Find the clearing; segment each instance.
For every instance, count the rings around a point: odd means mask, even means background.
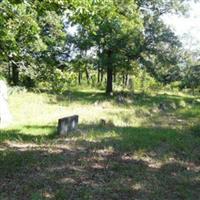
[[[33,200],[52,199],[60,200],[73,199],[150,199],[154,200],[159,199],[192,199],[197,200],[200,196],[200,144],[199,129],[190,129],[199,123],[200,109],[200,103],[198,99],[191,96],[167,94],[166,93],[150,95],[138,94],[132,95],[127,93],[123,93],[123,102],[118,102],[117,97],[106,98],[101,92],[87,91],[76,91],[59,96],[49,94],[21,93],[11,95],[9,100],[14,122],[10,128],[0,130],[0,200],[18,200],[29,199]],[[56,135],[56,127],[58,118],[78,113],[80,120],[79,130],[62,139]],[[105,120],[107,124],[100,124],[101,119]]]

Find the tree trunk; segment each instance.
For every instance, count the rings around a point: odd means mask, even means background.
[[[103,82],[104,76],[104,72],[102,68],[101,71],[101,75],[100,73],[101,79],[101,84]]]
[[[113,75],[113,80],[115,84],[116,82],[116,70],[114,70]]]
[[[108,58],[107,67],[107,79],[106,90],[106,94],[111,95],[111,94],[113,91],[113,68],[111,60],[112,52],[111,50],[108,50],[107,54]]]
[[[142,80],[141,84],[141,88],[143,94],[145,91],[145,85],[146,77],[146,73],[147,72],[143,71],[142,78],[141,82]]]
[[[87,82],[89,85],[89,80],[90,78],[89,73],[86,65],[85,70]]]
[[[18,85],[19,81],[19,71],[18,66],[14,63],[12,63],[12,79],[13,85],[16,85],[14,86]]]
[[[97,74],[97,83],[101,82],[100,81],[100,69],[98,65],[98,67],[97,71],[98,69]]]
[[[78,76],[78,84],[81,85],[81,81],[82,77],[81,71],[79,71]]]
[[[128,84],[128,74],[126,74],[125,77],[125,84],[123,85],[127,86]]]
[[[8,83],[11,84],[11,64],[9,62],[8,67]]]
[[[109,95],[112,93],[113,89],[112,80],[113,82],[112,78],[113,80],[112,74],[113,76],[113,71],[112,66],[108,66],[110,67],[107,67],[107,83],[106,90],[106,94],[110,94]]]
[[[125,85],[125,76],[123,72],[122,79],[122,84]]]

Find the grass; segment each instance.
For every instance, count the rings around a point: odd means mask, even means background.
[[[138,94],[132,95],[125,92],[125,103],[119,104],[115,96],[108,98],[103,95],[101,91],[77,91],[75,92],[68,92],[64,95],[60,96],[45,94],[24,93],[11,95],[9,101],[14,120],[13,124],[8,128],[0,130],[0,199],[29,199],[33,200],[54,199],[118,199],[199,199],[200,193],[200,137],[196,134],[191,134],[191,125],[198,125],[199,121],[200,104],[194,97],[184,95],[162,94],[146,95]],[[57,118],[78,113],[80,120],[79,130],[61,139],[56,133]],[[177,105],[177,109],[160,110],[155,108],[161,103],[169,104],[173,102]],[[180,101],[185,101],[186,107],[178,107]],[[101,119],[107,120],[105,126],[100,123]]]

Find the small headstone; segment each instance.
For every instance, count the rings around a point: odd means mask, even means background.
[[[4,127],[10,124],[12,120],[12,118],[9,110],[8,103],[7,87],[5,82],[1,80],[0,81],[0,127]]]
[[[102,126],[113,127],[114,125],[113,121],[111,120],[106,120],[102,118],[101,120],[100,118],[100,126]]]
[[[159,113],[160,111],[160,109],[156,106],[152,108],[150,112],[153,113]]]
[[[106,120],[104,119],[100,119],[100,124],[101,126],[105,126],[106,124]]]
[[[134,91],[134,83],[132,78],[129,78],[128,81],[128,88],[133,91]]]
[[[125,103],[125,99],[122,95],[118,95],[120,96],[117,96],[117,102],[120,104],[124,104]]]
[[[178,109],[177,108],[176,103],[172,102],[171,104],[170,102],[170,108],[172,108],[174,110]]]
[[[179,107],[181,108],[185,108],[187,105],[185,101],[183,100],[182,99],[179,103]]]
[[[95,101],[94,106],[98,106],[100,103],[99,101]]]
[[[75,116],[71,116],[59,119],[58,122],[58,133],[61,135],[66,135],[70,132],[74,130],[78,127],[78,117],[79,119],[78,115],[73,115]]]
[[[165,103],[160,103],[159,105],[159,109],[163,111],[167,111],[168,109],[168,108]]]

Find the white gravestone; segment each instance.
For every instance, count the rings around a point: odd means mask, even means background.
[[[12,120],[12,118],[9,110],[8,103],[7,87],[5,82],[1,80],[0,81],[0,127],[4,127],[10,124]]]

